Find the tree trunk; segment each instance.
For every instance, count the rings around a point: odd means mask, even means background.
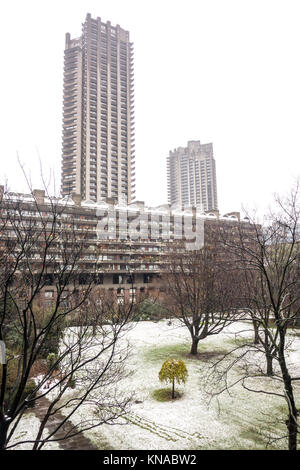
[[[199,340],[195,338],[192,339],[192,344],[190,354],[193,355],[197,355],[198,351],[198,346]]]
[[[173,377],[172,386],[172,399],[176,398],[175,397],[175,380]]]
[[[269,353],[266,353],[267,369],[267,376],[273,376],[273,359],[272,355],[268,354]]]
[[[288,418],[286,422],[287,427],[288,431],[288,446],[289,450],[297,450],[297,423],[298,411],[296,407],[293,388],[291,378],[286,364],[284,350],[285,338],[285,334],[281,329],[280,334],[279,362],[281,370],[284,386],[289,412]]]
[[[259,344],[259,329],[258,324],[256,320],[253,320],[254,334],[254,344]]]
[[[297,450],[297,425],[296,421],[291,412],[289,412],[289,417],[287,421],[286,422],[288,430],[288,446],[289,450]]]
[[[6,439],[7,439],[8,425],[1,420],[0,427],[0,450],[4,450],[5,449]]]
[[[289,410],[289,414],[288,419],[286,423],[288,431],[288,446],[289,450],[297,450],[297,419],[298,411],[295,405],[293,389],[291,384],[291,380],[289,375],[285,376],[287,377],[283,377]]]

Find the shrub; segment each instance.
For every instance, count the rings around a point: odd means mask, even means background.
[[[76,379],[74,378],[70,378],[68,381],[67,385],[69,385],[67,386],[73,389],[75,389],[76,385]]]
[[[53,352],[52,352],[48,354],[47,359],[47,364],[49,372],[51,370],[52,370],[57,360],[57,355]]]
[[[63,335],[63,331],[65,327],[65,321],[60,317],[54,321],[51,327],[47,332],[44,337],[44,341],[39,354],[40,358],[46,359],[51,352],[58,356],[59,350],[59,342]],[[51,312],[47,314],[46,313],[41,324],[41,328],[42,327],[47,324],[52,313]]]
[[[172,384],[172,398],[175,399],[175,381],[178,383],[185,383],[188,375],[187,369],[185,363],[181,360],[170,358],[164,362],[159,373],[159,380],[165,382]]]
[[[149,320],[156,321],[166,317],[167,315],[167,311],[163,305],[149,298],[148,298],[141,302],[137,307],[136,313],[134,319],[136,321],[144,321]]]
[[[25,400],[26,398],[27,397],[31,399],[33,399],[36,397],[36,393],[35,391],[36,385],[33,379],[30,379],[27,383],[24,390],[21,400]],[[34,401],[30,403],[29,402],[27,406],[31,408],[35,406],[35,402]]]
[[[19,380],[19,368],[18,359],[11,359],[7,365],[7,379],[4,400],[5,403],[11,402],[13,399],[15,394],[18,387]],[[33,379],[28,379],[23,392],[19,403],[21,403],[27,398],[25,397],[35,398],[36,394],[35,389],[36,385]],[[2,379],[2,372],[0,369],[0,384]],[[34,403],[26,405],[29,407],[33,407]]]

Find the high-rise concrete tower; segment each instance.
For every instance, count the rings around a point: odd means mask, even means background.
[[[122,29],[119,25],[113,27],[110,22],[103,23],[100,18],[94,19],[88,14],[82,26],[82,36],[71,40],[70,33],[66,34],[64,66],[63,131],[62,170],[61,192],[63,196],[76,192],[85,200],[98,201],[110,197],[127,203],[134,199],[135,187],[134,144],[134,101],[133,78],[133,45],[129,40],[129,32]]]
[[[184,206],[193,206],[197,207],[201,210],[205,211],[218,209],[217,195],[216,172],[215,161],[213,155],[213,148],[212,143],[202,144],[198,141],[189,141],[187,147],[181,147],[169,152],[169,156],[167,160],[168,188],[168,195],[169,203],[173,205]]]

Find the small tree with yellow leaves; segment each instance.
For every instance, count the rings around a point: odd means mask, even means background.
[[[188,375],[187,369],[185,363],[181,360],[170,358],[164,362],[159,373],[159,379],[160,381],[172,383],[172,399],[176,398],[175,397],[175,381],[178,383],[185,383]]]

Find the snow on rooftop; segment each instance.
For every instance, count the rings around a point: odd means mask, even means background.
[[[60,203],[65,205],[69,205],[74,206],[75,204],[71,196],[64,196],[64,197],[60,199]]]
[[[95,202],[91,200],[85,200],[81,202],[81,206],[86,207],[94,207],[96,206],[96,202]]]
[[[16,193],[5,193],[4,195],[4,199],[16,201],[27,202],[33,202],[35,201],[34,197],[30,194]]]

